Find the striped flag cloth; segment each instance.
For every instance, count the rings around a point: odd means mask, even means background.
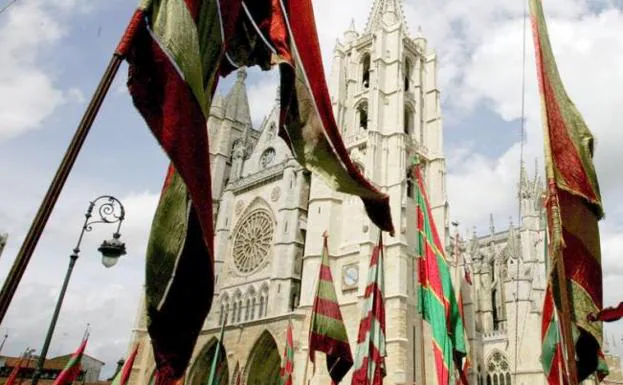
[[[54,381],[52,385],[70,385],[76,380],[80,373],[81,367],[81,362],[88,339],[88,338],[84,338],[79,347],[72,355],[70,359],[64,368]]]
[[[337,385],[353,365],[353,360],[346,330],[342,317],[336,294],[330,267],[327,239],[325,234],[324,239],[318,286],[312,310],[309,339],[309,355],[315,369],[315,352],[320,351],[326,354],[327,369],[333,382]]]
[[[568,288],[573,339],[576,353],[577,378],[580,382],[594,372],[600,380],[608,373],[601,350],[602,338],[602,323],[589,321],[589,315],[602,309],[603,289],[600,243],[598,223],[604,214],[597,177],[592,160],[593,154],[593,137],[584,120],[566,92],[558,71],[548,34],[541,0],[529,0],[536,57],[537,71],[543,114],[546,172],[548,191],[546,206],[550,244],[548,252],[553,272],[550,276],[543,313],[542,334],[542,363],[550,384],[558,384],[559,380],[552,369],[560,365],[556,360],[562,356],[557,353],[561,338],[554,314],[561,309],[560,284],[557,269],[559,261],[564,268],[564,283]]]
[[[139,344],[136,344],[133,350],[125,362],[121,371],[116,375],[111,384],[112,385],[126,385],[130,377],[133,365],[139,348]]]
[[[280,372],[280,385],[292,385],[293,381],[292,377],[294,361],[294,352],[293,335],[292,324],[290,320],[287,327],[286,336],[286,344],[284,352],[283,361],[282,366]]]
[[[352,382],[353,385],[381,385],[386,374],[385,361],[386,352],[385,337],[385,309],[383,296],[384,290],[384,264],[382,238],[373,250],[370,261],[367,284],[364,297],[364,307],[359,329]]]
[[[460,316],[463,321],[463,327],[465,346],[465,357],[461,367],[462,356],[454,357],[458,365],[459,378],[457,380],[457,385],[469,385],[467,377],[469,369],[471,365],[470,353],[470,349],[469,345],[464,313],[464,304],[463,300],[462,289],[460,289],[459,292],[458,303]],[[466,278],[466,282],[471,286],[471,281],[470,283]]]
[[[417,182],[417,216],[419,233],[418,238],[418,248],[420,256],[418,261],[419,273],[419,310],[423,318],[431,325],[433,350],[437,373],[438,385],[447,385],[454,380],[455,372],[460,366],[460,359],[466,355],[466,347],[463,321],[452,284],[449,269],[431,212],[419,166],[413,166],[414,178]]]

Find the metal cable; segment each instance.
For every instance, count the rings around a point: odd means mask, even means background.
[[[518,211],[518,235],[521,236],[522,220],[522,195],[521,186],[523,174],[525,134],[525,100],[526,80],[525,76],[526,70],[526,30],[527,8],[526,6],[527,0],[522,0],[523,4],[523,19],[522,42],[522,66],[521,105],[521,117],[520,130],[521,128],[520,139],[519,180]],[[517,384],[518,360],[519,330],[519,288],[520,260],[524,260],[517,254],[516,273],[515,279],[516,281],[515,306],[515,343],[514,366],[514,383]],[[512,242],[517,241],[513,238]],[[521,249],[518,253],[522,254]]]

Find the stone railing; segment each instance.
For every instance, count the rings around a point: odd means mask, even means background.
[[[357,146],[365,142],[368,138],[368,134],[367,132],[360,129],[358,129],[356,133],[350,134],[343,137],[343,140],[347,148],[350,147]]]
[[[244,177],[233,182],[229,183],[226,189],[234,191],[235,193],[240,192],[245,189],[256,185],[266,183],[282,175],[287,161],[285,161],[264,169],[254,174]]]
[[[497,330],[495,331],[487,332],[482,334],[483,340],[487,342],[497,341],[502,340],[507,340],[508,338],[507,331],[505,330]]]

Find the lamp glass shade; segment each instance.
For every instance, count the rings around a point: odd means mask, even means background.
[[[113,267],[118,261],[119,260],[119,256],[102,255],[102,264],[107,268]]]

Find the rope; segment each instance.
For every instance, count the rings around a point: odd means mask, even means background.
[[[523,4],[523,19],[522,42],[522,68],[521,103],[521,116],[520,131],[521,129],[520,140],[519,178],[518,215],[518,219],[517,224],[520,236],[522,224],[522,197],[521,190],[522,174],[524,162],[525,122],[525,99],[526,81],[525,77],[526,71],[526,27],[527,11],[526,6],[527,0],[522,0]],[[515,343],[514,366],[514,383],[517,384],[518,360],[519,325],[519,288],[520,260],[520,256],[517,255],[516,271],[515,316]],[[512,241],[515,242],[514,238]]]

